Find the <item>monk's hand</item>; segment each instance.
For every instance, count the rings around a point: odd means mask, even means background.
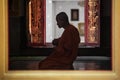
[[[57,46],[58,44],[58,39],[54,39],[52,42],[53,45]]]

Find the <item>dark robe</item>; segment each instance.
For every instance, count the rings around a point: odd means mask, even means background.
[[[77,55],[78,47],[80,40],[79,32],[78,31],[73,25],[69,25],[64,31],[62,35],[58,40],[58,44],[54,49],[53,53],[50,53],[52,54],[45,59],[46,60],[41,61],[39,65],[39,69],[43,69],[46,70],[44,69],[49,70],[47,69],[54,70],[68,70],[73,69],[73,61],[76,59]]]

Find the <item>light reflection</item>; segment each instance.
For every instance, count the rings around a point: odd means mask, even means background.
[[[53,3],[51,2],[53,1],[49,0],[49,3]]]

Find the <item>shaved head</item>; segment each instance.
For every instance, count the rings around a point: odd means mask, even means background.
[[[66,13],[64,12],[60,12],[62,13],[57,14],[56,18],[58,21],[58,19],[62,21],[64,21],[68,23],[69,21],[68,22],[68,17]]]

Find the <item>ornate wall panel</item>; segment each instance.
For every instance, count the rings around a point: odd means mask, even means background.
[[[100,14],[99,16],[100,12],[98,11],[100,11],[99,7],[100,9],[100,0],[87,0],[86,7],[86,41],[89,45],[89,43],[95,44],[99,44],[99,40],[100,34],[99,36],[100,23],[100,19],[99,21],[100,17]]]
[[[44,30],[45,27],[44,22],[45,24],[44,20],[45,22],[44,18],[45,20],[44,15],[45,13],[44,6],[45,8],[44,4],[45,6],[44,1],[46,0],[30,0],[29,3],[29,27],[30,39],[30,43],[33,45],[44,45],[45,41],[45,34],[44,36],[45,32],[45,28]]]

